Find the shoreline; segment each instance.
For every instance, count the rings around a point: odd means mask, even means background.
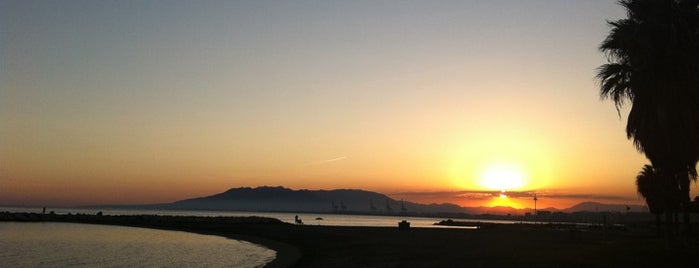
[[[223,237],[229,239],[248,242],[253,244],[273,250],[276,252],[275,258],[271,261],[265,264],[263,267],[269,268],[292,267],[302,256],[299,249],[290,244],[274,240],[262,238],[261,237],[231,233],[208,232],[199,230],[190,230],[186,228],[180,229],[164,229],[156,227],[144,227],[147,228],[162,230],[174,230],[205,235],[213,235]]]
[[[485,267],[513,267],[518,266],[541,267],[656,267],[693,262],[699,246],[699,236],[695,235],[687,238],[682,248],[670,248],[662,237],[656,236],[652,225],[640,224],[623,229],[547,224],[488,224],[476,229],[450,228],[411,228],[403,231],[397,227],[356,227],[297,225],[282,222],[276,219],[256,217],[210,217],[141,215],[134,216],[57,215],[0,212],[0,221],[50,221],[117,225],[181,231],[218,236],[254,243],[277,251],[277,256],[264,267],[462,267],[466,266]]]

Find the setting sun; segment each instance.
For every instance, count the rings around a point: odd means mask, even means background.
[[[520,208],[524,207],[524,205],[521,200],[515,199],[508,197],[506,192],[504,191],[500,191],[502,192],[498,195],[494,196],[487,202],[487,206],[492,207],[505,207]]]
[[[503,191],[508,190],[517,189],[525,186],[525,178],[523,170],[514,165],[498,164],[494,164],[485,168],[480,177],[480,182],[483,187],[490,189]]]

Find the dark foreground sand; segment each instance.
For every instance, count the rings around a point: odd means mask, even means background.
[[[0,220],[38,221],[42,220],[123,225],[185,231],[197,233],[219,235],[263,245],[277,251],[277,258],[266,267],[670,267],[697,267],[699,263],[699,242],[696,235],[686,240],[680,249],[675,249],[653,234],[653,229],[648,227],[627,229],[575,228],[568,226],[543,224],[533,225],[488,225],[475,229],[412,228],[408,231],[385,227],[339,227],[292,225],[273,219],[259,218],[143,216],[123,216],[55,215],[0,213]]]

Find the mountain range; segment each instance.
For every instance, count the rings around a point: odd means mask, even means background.
[[[221,193],[208,196],[182,200],[171,203],[144,205],[138,207],[153,209],[210,210],[237,211],[295,212],[331,213],[385,214],[454,214],[458,213],[476,215],[486,214],[499,215],[520,215],[530,211],[532,209],[518,209],[510,207],[462,207],[458,205],[449,203],[435,204],[423,204],[400,200],[395,200],[384,194],[364,190],[352,189],[320,190],[294,190],[279,186],[273,187],[263,186],[254,188],[247,187],[233,188]],[[569,213],[586,211],[591,212],[624,212],[628,211],[637,212],[646,212],[647,208],[643,206],[631,205],[605,204],[593,202],[583,202],[567,209],[545,208],[540,210]]]

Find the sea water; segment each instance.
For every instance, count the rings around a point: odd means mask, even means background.
[[[0,266],[5,267],[260,267],[273,260],[276,255],[276,251],[250,243],[217,236],[195,234],[183,232],[119,226],[48,222],[49,223],[0,222]]]
[[[156,215],[179,216],[193,216],[214,217],[221,216],[240,217],[255,216],[273,218],[289,223],[294,223],[297,215],[305,225],[336,226],[388,227],[397,227],[398,222],[405,220],[409,221],[412,228],[466,228],[458,226],[450,226],[434,225],[438,222],[447,218],[420,217],[393,215],[353,215],[329,213],[297,213],[275,212],[260,212],[226,211],[184,210],[139,210],[117,209],[67,208],[47,208],[47,212],[52,211],[58,214],[95,214],[102,211],[104,215]],[[460,219],[458,221],[478,223],[488,223],[511,224],[522,223],[522,221],[478,219]],[[28,212],[41,213],[43,208],[19,207],[0,207],[0,211],[15,212]]]

